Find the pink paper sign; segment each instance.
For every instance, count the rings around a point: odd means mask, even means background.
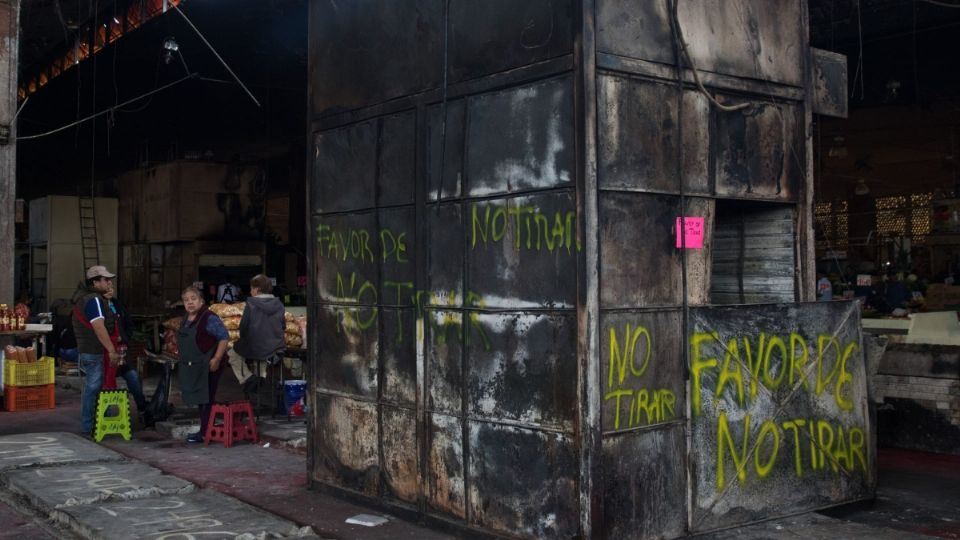
[[[681,219],[685,227],[684,240],[686,249],[702,249],[704,240],[704,217],[689,216],[682,218],[677,216],[676,223],[676,248],[682,248],[680,232],[682,228]]]

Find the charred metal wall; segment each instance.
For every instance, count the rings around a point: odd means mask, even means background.
[[[840,323],[804,304],[759,308],[708,308],[715,267],[714,248],[729,243],[713,227],[725,199],[770,206],[783,248],[750,268],[774,267],[787,302],[807,298],[810,191],[808,159],[809,121],[805,3],[788,0],[680,1],[679,20],[705,84],[722,100],[750,105],[740,112],[720,112],[695,86],[689,69],[678,86],[674,42],[666,2],[542,0],[530,1],[409,0],[385,3],[369,1],[311,3],[311,155],[311,372],[315,397],[308,464],[313,485],[356,495],[470,528],[520,537],[672,537],[860,497],[870,478],[850,469],[851,481],[838,487],[835,475],[788,483],[804,495],[773,506],[766,503],[778,489],[772,479],[739,476],[756,452],[719,453],[721,416],[733,436],[770,445],[770,423],[779,418],[778,403],[819,411],[822,389],[801,403],[782,385],[783,399],[735,404],[747,408],[735,413],[726,399],[691,415],[691,363],[692,338],[703,333],[755,340],[757,333],[802,334],[807,345],[841,327],[850,342],[849,311]],[[769,377],[816,364],[791,363],[763,340],[763,354],[719,363],[726,375],[702,368],[704,381],[735,377],[757,385],[756,363],[766,358]],[[681,215],[705,218],[704,249],[676,249],[674,220]],[[762,471],[785,468],[791,454],[765,449]],[[719,493],[708,490],[723,459],[737,461]],[[845,399],[859,401],[863,377],[837,391]],[[730,506],[727,492],[748,498],[740,507]],[[859,416],[843,424],[868,430]]]
[[[580,251],[574,183],[576,175],[573,69],[574,7],[569,0],[522,2],[494,1],[312,2],[311,53],[314,155],[311,199],[313,282],[312,357],[316,395],[309,469],[313,480],[477,529],[534,537],[569,537],[578,531],[576,419],[577,405],[577,263]]]

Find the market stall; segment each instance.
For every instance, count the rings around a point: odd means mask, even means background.
[[[281,362],[270,363],[263,359],[248,359],[257,363],[252,371],[267,381],[268,396],[264,396],[263,388],[256,387],[256,403],[258,412],[263,410],[264,398],[267,397],[271,415],[277,408],[278,398],[282,393],[278,394],[278,389],[282,392],[285,382],[291,379],[300,380],[304,378],[304,361],[307,355],[306,343],[307,327],[307,319],[305,315],[297,316],[285,311],[285,350]],[[208,308],[222,319],[230,337],[228,345],[232,348],[240,336],[240,324],[246,303],[241,302],[233,304],[215,303]],[[176,335],[183,321],[183,316],[167,318],[162,324],[164,329],[162,351],[162,357],[175,361],[179,354]]]

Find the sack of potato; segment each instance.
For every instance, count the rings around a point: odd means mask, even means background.
[[[300,348],[305,346],[305,340],[304,336],[305,322],[306,317],[296,317],[286,311],[285,316],[285,345],[290,348]]]
[[[217,315],[222,319],[226,320],[227,318],[236,317],[238,318],[242,316],[245,305],[245,303],[240,303],[232,304],[214,303],[209,306],[210,311]]]
[[[176,331],[168,329],[164,333],[163,342],[164,340],[163,348],[163,352],[173,356],[178,356],[179,354],[178,346],[176,336]]]
[[[174,333],[179,330],[182,324],[182,317],[174,317],[166,320],[162,323],[163,327],[168,330],[172,330]]]
[[[37,361],[36,350],[32,347],[25,348],[11,345],[7,345],[4,349],[4,355],[6,359],[20,363],[28,363]]]
[[[306,316],[301,316],[296,318],[296,322],[300,331],[300,334],[302,342],[302,347],[305,348],[307,347],[307,320]]]

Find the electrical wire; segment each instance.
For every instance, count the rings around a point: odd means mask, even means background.
[[[678,0],[667,0],[671,14],[675,31],[674,36],[678,43],[681,53],[692,73],[695,82],[700,92],[707,97],[710,103],[719,110],[726,112],[732,112],[742,110],[751,107],[750,103],[746,102],[735,105],[726,105],[717,100],[705,87],[701,80],[696,67],[688,50],[679,21],[678,12]]]
[[[30,96],[27,96],[21,104],[17,110],[11,122],[11,124],[15,124],[18,117],[30,98]]]
[[[863,65],[863,33],[862,31],[860,1],[856,0],[857,10],[858,39],[859,45],[857,67],[854,75],[850,97],[854,96],[858,79],[860,81],[861,97],[862,101],[864,98],[864,88]]]
[[[913,3],[913,8],[912,31],[911,38],[912,68],[914,81],[915,103],[920,103],[921,98],[918,68],[918,62],[917,23],[917,3]]]
[[[686,339],[690,332],[689,323],[689,306],[687,272],[688,272],[686,241],[686,196],[683,160],[684,153],[683,136],[683,98],[684,92],[683,69],[681,63],[681,40],[673,39],[673,51],[676,73],[677,105],[677,129],[678,153],[675,166],[677,180],[679,184],[680,208],[679,230],[676,231],[680,240],[681,258],[682,329],[680,347],[685,380],[689,380],[689,349],[686,345]],[[672,14],[670,23],[672,35],[679,34],[677,11],[678,0],[666,0],[667,8]],[[688,404],[686,432],[686,441],[689,448],[691,444],[692,430]],[[688,456],[684,464],[688,482],[693,477]],[[692,505],[692,494],[688,493],[687,505]]]
[[[677,145],[679,154],[676,161],[676,174],[679,184],[680,206],[680,223],[677,235],[680,240],[682,276],[681,280],[684,336],[688,335],[688,319],[689,311],[687,271],[686,228],[686,194],[683,170],[683,143]],[[682,38],[674,41],[674,53],[676,65],[677,111],[678,120],[683,118],[683,98],[684,86],[681,59]],[[672,29],[677,36],[680,32],[677,14],[677,7],[680,0],[666,0],[668,8],[672,14]],[[677,137],[678,141],[683,141],[683,123],[681,119],[677,124]],[[684,347],[684,365],[688,365],[686,352],[688,348]]]
[[[443,76],[441,100],[441,109],[440,113],[442,117],[441,126],[440,171],[438,189],[435,204],[439,205],[442,198],[442,194],[444,185],[445,167],[446,139],[448,98],[447,94],[448,90],[448,34],[449,0],[447,0],[444,7],[445,19],[444,27],[443,68],[442,72]]]
[[[115,107],[109,108],[55,129],[45,132],[36,134],[17,137],[17,141],[35,139],[51,135],[79,125],[83,123],[115,110],[120,110],[119,108],[165,90],[180,83],[198,77],[197,72],[189,75],[146,93],[126,101]]]
[[[178,13],[203,42],[211,51],[229,73],[233,77],[254,103],[259,107],[261,107],[260,103],[248,88],[229,66],[212,45],[179,7],[175,5],[171,8]]]

